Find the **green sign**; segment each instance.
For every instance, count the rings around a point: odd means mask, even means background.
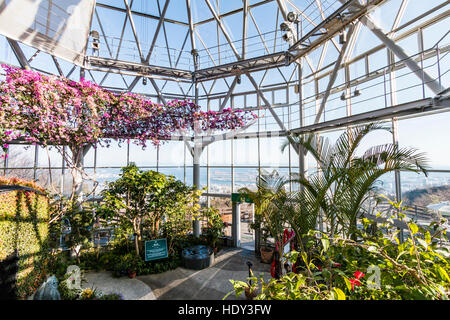
[[[232,193],[232,202],[240,202],[240,203],[244,202],[249,203],[253,203],[253,202],[250,198],[239,193]]]
[[[164,239],[160,239],[148,241],[145,241],[145,261],[149,261],[166,258],[168,257],[167,241],[164,237]]]

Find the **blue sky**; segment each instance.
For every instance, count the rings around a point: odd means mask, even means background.
[[[447,140],[450,136],[450,113],[444,113],[413,119],[399,121],[399,138],[401,146],[411,146],[427,153],[433,167],[437,169],[450,168],[450,145]],[[258,165],[258,159],[254,156],[257,151],[256,140],[216,142],[209,149],[209,165],[231,165],[231,142],[235,147],[233,158],[236,165]],[[362,95],[353,100],[353,112],[357,113],[384,107],[384,97],[379,97],[383,84],[377,79],[361,86]],[[274,35],[270,33],[274,28],[276,21],[276,2],[253,8],[252,12],[263,34],[267,32],[266,36],[272,50],[274,43]],[[415,76],[409,75],[406,68],[396,74],[400,77],[397,86],[398,103],[419,99],[423,96],[421,86],[408,88],[420,82]],[[282,139],[261,139],[261,163],[269,165],[288,165],[287,151],[283,155],[279,150]],[[123,26],[124,14],[98,7],[98,12],[106,33],[110,37],[119,38]],[[160,161],[172,165],[181,165],[184,160],[183,144],[171,142],[160,149]],[[380,10],[373,12],[373,16],[385,30],[389,30],[392,25],[400,0],[391,0]],[[166,30],[169,36],[167,40],[174,58],[186,35],[186,27],[166,23]],[[97,165],[121,165],[126,157],[123,148],[113,147],[109,149],[98,151],[101,159]],[[404,22],[443,2],[439,0],[409,1],[403,20]],[[210,23],[198,26],[198,31],[213,56],[217,57],[217,37],[215,24]],[[148,44],[152,41],[157,20],[144,19],[136,15],[135,22],[140,40]],[[425,48],[431,47],[448,31],[448,18],[438,24],[424,30]],[[380,43],[368,29],[362,28],[353,56],[359,55]],[[132,160],[143,165],[153,165],[156,161],[156,151],[150,146],[145,152],[132,145]],[[242,32],[242,13],[223,19],[230,36],[235,40],[240,40]],[[185,1],[172,0],[165,17],[187,22]],[[330,97],[326,113],[326,119],[343,116],[343,104],[338,94]],[[134,37],[128,22],[125,34],[126,43],[119,58],[138,59],[133,46]],[[168,64],[165,39],[161,32],[156,42],[157,47],[151,61],[155,63]],[[249,21],[249,43],[255,51],[250,54],[257,55],[264,54],[264,49],[259,40],[255,26]],[[194,0],[193,4],[194,22],[212,17],[204,1]],[[378,132],[369,136],[361,148],[363,150],[372,145],[391,142],[392,138],[388,133]],[[135,1],[132,9],[156,15],[160,15],[156,1]],[[0,36],[0,60],[15,64],[17,63],[4,37]],[[45,54],[39,54],[33,62],[34,66],[56,74],[56,69]],[[413,36],[399,42],[408,54],[413,54],[418,51],[417,38]],[[371,57],[370,63],[372,70],[384,67],[387,54],[383,51]],[[221,13],[235,9],[241,5],[241,0],[221,1],[219,9]],[[188,39],[179,67],[185,69],[190,67],[190,43]],[[268,74],[266,83],[282,81],[282,77],[278,71],[272,69]],[[363,63],[357,63],[351,66],[352,77],[360,76],[365,71]],[[331,45],[323,65],[327,65],[336,58],[337,52]],[[104,85],[111,86],[122,85],[120,76],[110,76]],[[242,82],[235,91],[240,92],[254,89],[244,77]],[[442,72],[449,71],[449,56],[443,58],[440,68]],[[137,92],[152,92],[151,85],[143,86],[140,81],[136,88]],[[206,50],[201,50],[201,61],[206,67],[209,58]],[[228,89],[223,81],[219,81],[214,91],[223,91]],[[305,8],[311,1],[292,1],[300,8]],[[319,60],[320,49],[309,57],[314,64]],[[177,85],[173,83],[165,86],[165,91],[178,91]],[[256,102],[256,96],[247,96],[247,105],[254,106]],[[304,89],[305,96],[311,96],[313,85],[306,85]],[[60,62],[65,74],[71,69],[70,63]],[[98,1],[123,7],[123,1]],[[36,50],[23,46],[27,57],[31,56]],[[233,106],[238,107],[243,104],[243,98],[236,98]],[[99,30],[98,20],[94,16],[92,29]],[[284,76],[289,77],[293,67],[283,69]],[[282,94],[276,97],[275,103],[286,102]],[[268,114],[260,122],[274,123]],[[340,71],[336,84],[343,83],[343,73]],[[444,85],[449,86],[449,73],[442,80]],[[287,44],[279,42],[276,50],[283,50]],[[337,138],[337,132],[324,134],[332,139]],[[319,83],[321,90],[326,87],[327,79]],[[265,129],[278,129],[276,125],[267,125]],[[221,33],[220,38],[221,45],[227,41]],[[436,67],[429,69],[431,74],[436,76]],[[211,102],[211,108],[218,108],[218,102]],[[95,81],[103,78],[94,72]],[[262,77],[262,72],[254,76],[259,81]],[[307,114],[315,110],[312,103]],[[206,164],[206,151],[201,164]],[[128,84],[133,77],[125,76]],[[221,62],[227,62],[227,58],[224,54]],[[198,48],[203,49],[201,43],[197,40]],[[41,156],[41,162],[46,161],[46,156]],[[161,88],[165,82],[157,81]],[[291,103],[297,101],[295,97],[291,97]],[[165,1],[160,1],[161,11]],[[315,14],[311,5],[311,17]],[[448,44],[448,36],[442,43]],[[240,42],[236,42],[236,47],[240,49]],[[432,96],[427,89],[426,96]],[[107,49],[102,43],[102,51]],[[225,53],[230,57],[230,49]],[[207,89],[212,84],[204,84]],[[308,119],[313,119],[313,112]],[[335,107],[337,111],[329,111]],[[133,51],[135,57],[130,56]]]

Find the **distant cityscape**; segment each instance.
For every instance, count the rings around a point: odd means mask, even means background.
[[[450,173],[429,173],[428,178],[423,174],[418,174],[410,172],[401,172],[401,188],[403,193],[413,190],[433,187],[450,185]],[[209,187],[208,192],[213,193],[231,193],[231,183],[232,181],[231,168],[209,168]],[[255,185],[258,172],[257,168],[239,168],[234,168],[234,192],[243,187],[251,187]],[[179,167],[175,168],[159,168],[159,171],[165,174],[172,175],[188,184],[192,184],[192,167]],[[395,188],[394,173],[387,174],[380,178],[376,185],[380,190],[380,192],[389,195],[395,195]],[[96,179],[99,183],[99,188],[107,182],[115,180],[119,175],[121,169],[97,169],[96,174]],[[202,187],[207,187],[207,174],[206,167],[202,167],[200,181]],[[289,173],[289,168],[266,168],[267,171],[276,170],[287,177]]]

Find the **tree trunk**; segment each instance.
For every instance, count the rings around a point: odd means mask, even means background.
[[[81,205],[83,198],[83,167],[84,157],[87,153],[91,146],[84,146],[77,150],[73,147],[71,147],[72,159],[72,166],[71,170],[72,178],[72,193],[70,199],[72,200],[76,200],[77,204]]]
[[[137,220],[138,219],[134,219],[133,224],[134,233],[135,241],[135,245],[136,255],[138,255],[138,257],[140,253],[139,248],[140,230],[140,225]]]

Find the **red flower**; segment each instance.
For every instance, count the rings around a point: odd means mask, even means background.
[[[354,286],[357,285],[357,286],[361,285],[360,281],[357,279],[351,279],[349,280],[351,284],[352,290],[354,290]]]
[[[333,267],[341,267],[341,264],[339,263],[334,262],[333,265]]]
[[[360,283],[359,279],[365,276],[365,274],[359,271],[357,271],[354,273],[355,279],[351,279],[349,280],[351,284],[352,288],[352,290],[354,290],[354,286],[356,285],[358,286],[362,284]]]
[[[319,264],[317,267],[319,270],[320,271],[322,271],[322,268]]]

